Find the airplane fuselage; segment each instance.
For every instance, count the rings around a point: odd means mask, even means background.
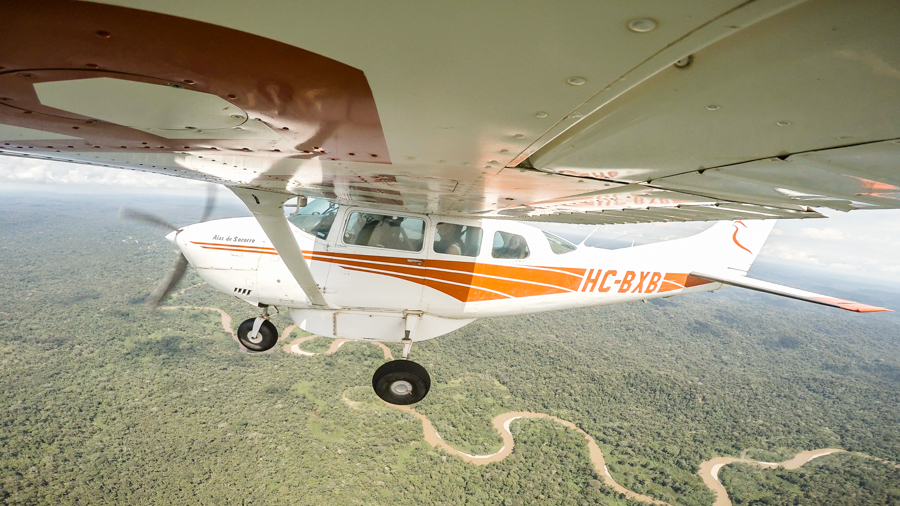
[[[688,275],[700,265],[711,266],[722,262],[719,248],[700,249],[693,238],[615,250],[584,247],[569,249],[556,245],[538,228],[506,220],[471,220],[435,215],[408,215],[424,222],[422,236],[406,249],[354,244],[348,240],[352,216],[379,211],[341,206],[329,231],[321,238],[292,226],[293,233],[330,308],[313,307],[254,218],[224,219],[190,226],[181,230],[174,239],[201,277],[215,288],[253,304],[288,308],[296,324],[308,331],[332,337],[394,341],[403,339],[403,320],[410,312],[422,315],[415,340],[431,339],[460,327],[478,318],[566,309],[664,297],[718,289],[722,285]],[[466,255],[439,253],[436,224],[447,223],[480,231],[480,244]],[[506,258],[497,241],[516,235],[528,253],[517,253],[521,258]]]

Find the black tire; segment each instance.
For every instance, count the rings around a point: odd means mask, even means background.
[[[387,403],[397,405],[408,405],[416,403],[424,399],[430,389],[430,377],[425,368],[414,362],[407,360],[396,360],[386,363],[377,369],[373,376],[372,384],[376,394],[380,398]]]
[[[239,342],[250,351],[259,352],[267,351],[276,345],[278,340],[278,335],[276,327],[268,320],[263,321],[256,340],[257,342],[253,342],[247,337],[254,325],[255,318],[251,318],[244,321],[238,328],[237,335]]]

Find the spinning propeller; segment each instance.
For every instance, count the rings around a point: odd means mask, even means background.
[[[184,254],[180,253],[172,270],[144,301],[145,306],[156,308],[161,300],[167,296],[182,279],[188,267],[188,262]],[[161,218],[138,210],[122,207],[118,215],[122,218],[139,221],[164,228],[177,234],[180,229]],[[214,209],[216,198],[216,189],[215,185],[209,185],[204,209],[199,222],[205,222],[209,217]]]

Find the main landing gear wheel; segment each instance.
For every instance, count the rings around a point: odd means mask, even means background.
[[[249,337],[252,331],[257,318],[251,318],[244,321],[238,328],[237,335],[239,342],[246,348],[251,351],[258,352],[266,351],[275,346],[278,340],[278,335],[276,327],[269,320],[263,320],[256,335]]]
[[[427,394],[430,388],[430,376],[424,367],[412,361],[400,359],[385,363],[374,373],[372,383],[376,394],[385,402],[396,405],[409,405],[421,401]]]

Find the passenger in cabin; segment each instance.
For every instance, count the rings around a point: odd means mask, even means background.
[[[506,247],[506,258],[522,259],[528,257],[528,250],[523,238],[518,235],[512,235]]]
[[[516,234],[501,231],[495,232],[494,246],[492,252],[493,258],[512,259],[520,259],[527,258],[530,252],[524,238]]]
[[[436,229],[439,240],[437,237],[434,244],[434,252],[454,255],[462,255],[462,226],[455,224],[442,222],[437,225]]]

